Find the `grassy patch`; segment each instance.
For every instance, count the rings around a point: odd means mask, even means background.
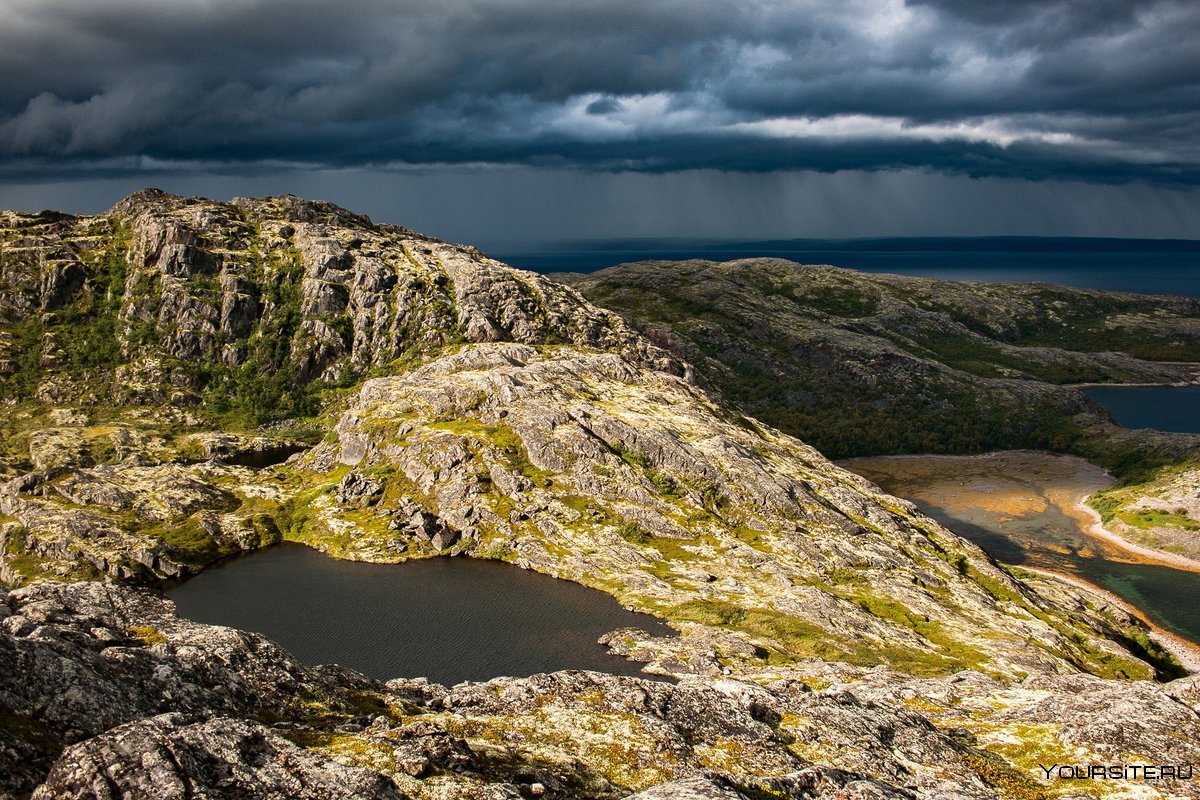
[[[847,642],[814,623],[777,611],[763,608],[747,608],[728,602],[708,600],[693,600],[665,609],[668,619],[697,623],[744,632],[762,643],[768,651],[768,662],[785,664],[798,659],[815,658],[831,661],[842,661],[862,666],[886,664],[900,671],[920,676],[943,675],[981,663],[984,659],[978,652],[957,642],[933,623],[923,623],[921,632],[942,650],[936,653],[897,645],[873,646],[863,642]],[[910,614],[896,605],[880,601],[876,606],[880,614],[905,620],[900,624],[911,625]]]
[[[617,527],[617,532],[620,537],[631,544],[640,545],[645,545],[650,543],[654,538],[650,533],[636,524],[631,522],[622,522]]]
[[[238,545],[232,543],[220,544],[200,524],[197,514],[178,524],[166,524],[141,529],[139,533],[159,540],[165,544],[168,554],[182,563],[196,567],[204,566],[239,551]]]
[[[163,634],[152,626],[133,626],[129,628],[129,633],[136,639],[146,646],[151,646],[164,644],[168,641]]]
[[[1014,768],[1004,760],[990,754],[976,753],[967,753],[961,756],[965,764],[978,774],[983,780],[1003,797],[1013,800],[1046,800],[1050,797],[1045,788],[1030,776]]]

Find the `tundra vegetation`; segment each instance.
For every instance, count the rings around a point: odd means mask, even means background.
[[[1030,772],[1036,760],[1142,758],[1185,764],[1200,757],[1196,685],[1136,618],[1085,592],[1039,576],[1014,574],[913,507],[832,464],[763,403],[716,380],[722,362],[681,346],[680,335],[635,319],[645,332],[558,282],[509,268],[475,251],[293,196],[213,202],[144,190],[99,217],[0,214],[0,426],[0,576],[11,590],[0,597],[0,793],[15,797],[613,797],[1008,797],[1056,797],[1078,789]],[[444,687],[403,676],[384,684],[337,667],[306,667],[260,636],[183,621],[151,587],[280,540],[299,541],[341,558],[386,562],[443,555],[497,559],[588,585],[668,621],[679,634],[665,639],[626,629],[605,636],[606,646],[679,683],[571,672]],[[1089,406],[1045,381],[976,374],[1017,368],[1035,347],[996,344],[1004,363],[958,348],[953,387],[967,391],[974,379],[1012,384],[1012,399]],[[822,318],[869,322],[892,301],[827,285],[794,267],[798,289],[755,289],[770,299],[806,291]],[[1060,367],[1072,380],[1092,369],[1128,377],[1148,361],[1102,353]],[[935,393],[941,362],[912,354],[919,385]],[[941,346],[914,323],[903,336],[922,354]],[[868,425],[856,389],[846,389],[845,413]],[[887,356],[860,368],[890,381]],[[1190,783],[1136,788],[1192,795]],[[831,375],[843,360],[831,349],[825,356]]]
[[[1200,436],[1120,429],[1106,411],[1070,384],[1195,382],[1200,374],[1200,299],[1141,295],[1032,284],[1006,285],[954,282],[797,264],[775,258],[732,261],[649,262],[615,267],[587,275],[557,274],[598,305],[617,311],[646,336],[696,367],[701,383],[747,413],[805,441],[830,458],[913,453],[964,454],[1027,448],[1077,455],[1114,472],[1116,484],[1088,501],[1115,533],[1159,549],[1200,557],[1200,494]]]

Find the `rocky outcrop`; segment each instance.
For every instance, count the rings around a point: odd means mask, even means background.
[[[0,796],[46,798],[476,798],[819,798],[990,798],[1058,795],[1074,783],[1047,779],[1035,766],[1069,756],[1077,763],[1104,763],[1138,753],[1165,763],[1191,763],[1200,756],[1200,717],[1191,703],[1190,682],[1161,686],[1077,676],[1037,676],[1015,683],[968,671],[954,676],[918,679],[892,672],[813,661],[738,678],[690,677],[678,684],[578,671],[446,686],[399,678],[383,684],[335,667],[306,667],[260,636],[178,619],[170,603],[148,590],[87,582],[43,585],[0,597]],[[1193,781],[1119,782],[1109,789],[1146,796],[1199,797]]]
[[[727,261],[651,262],[615,267],[588,275],[558,275],[598,304],[619,312],[651,339],[696,367],[699,378],[738,408],[804,440],[832,458],[898,453],[965,453],[1026,448],[1072,453],[1117,472],[1122,485],[1093,498],[1091,504],[1119,534],[1141,544],[1179,554],[1200,555],[1200,514],[1194,480],[1200,460],[1200,436],[1118,428],[1105,411],[1068,384],[1086,382],[1175,383],[1197,382],[1200,357],[1200,301],[1191,298],[1148,296],[1033,284],[1005,285],[943,281],[799,264],[777,259]]]
[[[371,560],[394,560],[396,551],[417,555],[445,550],[500,559],[607,590],[623,601],[675,621],[745,631],[752,640],[720,648],[734,664],[759,662],[771,652],[786,658],[818,654],[933,671],[989,663],[1007,673],[1098,667],[1124,659],[1126,674],[1148,674],[1129,651],[1105,639],[1130,620],[1058,607],[1013,579],[977,548],[955,537],[906,503],[839,469],[796,440],[721,410],[685,378],[635,368],[619,355],[562,347],[546,350],[509,343],[469,346],[401,376],[367,380],[336,424],[337,441],[321,444],[292,464],[307,486],[326,482],[329,488],[310,499],[302,539],[335,555]],[[681,651],[666,660],[691,663],[694,657]]]
[[[355,692],[373,687],[371,681],[335,671],[328,675],[303,667],[264,638],[227,629],[198,625],[175,617],[173,605],[154,594],[96,582],[44,586],[9,593],[0,606],[0,705],[9,761],[0,771],[9,783],[0,783],[0,792],[20,793],[31,791],[30,774],[45,771],[64,746],[68,748],[52,790],[40,795],[91,797],[88,787],[105,787],[109,782],[85,766],[113,768],[112,782],[137,796],[138,787],[160,773],[139,756],[141,752],[193,751],[188,764],[217,778],[219,759],[241,747],[247,759],[261,738],[253,727],[222,728],[221,737],[204,742],[204,726],[189,728],[185,722],[227,713],[262,719],[303,718],[305,696],[348,708],[357,702]],[[104,755],[122,752],[129,758],[105,761]],[[93,739],[111,729],[115,732],[106,739]],[[69,747],[83,741],[89,745],[75,751]],[[134,766],[138,763],[149,772],[140,776]],[[95,797],[122,796],[121,790]],[[200,750],[214,748],[207,757]]]
[[[346,379],[404,356],[461,341],[563,342],[621,352],[647,366],[679,368],[611,313],[591,306],[574,291],[536,275],[512,270],[468,247],[447,244],[395,226],[374,224],[335,206],[289,196],[218,203],[148,190],[133,195],[100,217],[46,218],[8,214],[0,218],[0,320],[18,331],[41,335],[39,343],[0,338],[0,360],[23,369],[0,382],[10,392],[25,392],[59,402],[72,395],[94,401],[197,403],[205,391],[221,391],[265,414],[256,392],[279,393],[313,381]],[[97,352],[71,356],[69,370],[49,368],[60,339],[71,349],[90,346]],[[76,304],[80,312],[63,319],[48,308]],[[276,376],[297,386],[265,385],[263,380]],[[105,294],[105,303],[92,302],[97,293]]]
[[[73,420],[32,417],[12,426],[29,451],[1,492],[4,578],[10,582],[104,574],[134,582],[182,576],[226,555],[291,537],[346,558],[386,561],[448,553],[497,558],[608,590],[626,603],[708,631],[681,640],[715,645],[650,656],[653,662],[710,671],[817,655],[930,673],[986,664],[1007,674],[1083,668],[1111,675],[1149,676],[1172,666],[1153,650],[1130,650],[1140,623],[1112,610],[1060,605],[1014,579],[978,550],[801,443],[739,413],[699,387],[679,364],[610,312],[598,310],[569,288],[505,267],[472,250],[374,223],[333,206],[287,197],[217,203],[147,191],[96,218],[6,218],[29,235],[4,252],[14,290],[7,310],[18,323],[59,324],[31,315],[39,305],[23,287],[49,250],[75,253],[90,271],[79,295],[107,286],[108,307],[91,307],[92,323],[118,321],[112,361],[75,372],[62,367],[37,373],[46,379],[123,375],[111,388],[166,402],[150,414],[119,408]],[[236,464],[290,445],[266,436],[234,436],[206,428],[202,416],[229,397],[301,403],[305,381],[338,379],[372,366],[395,374],[372,378],[344,396],[317,424],[330,430],[319,446],[265,469]],[[197,412],[171,408],[208,397]]]
[[[186,464],[175,462],[157,463],[145,443],[125,442],[131,451],[118,463],[87,466],[65,462],[51,469],[25,473],[0,485],[0,512],[11,520],[0,533],[1,553],[26,559],[24,574],[9,560],[5,579],[13,585],[39,573],[84,577],[105,573],[124,580],[144,581],[180,577],[220,557],[277,541],[280,535],[274,523],[247,510],[234,514],[248,499],[277,497],[280,491],[250,469],[213,462]],[[73,429],[77,437],[86,429]]]
[[[110,800],[188,800],[192,798],[249,797],[269,800],[402,800],[405,796],[385,777],[354,766],[344,766],[297,746],[255,722],[217,717],[189,725],[183,715],[171,713],[123,725],[65,750],[33,795],[33,800]]]

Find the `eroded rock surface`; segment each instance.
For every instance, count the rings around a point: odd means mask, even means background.
[[[1035,768],[1040,763],[1098,763],[1136,757],[1181,764],[1200,759],[1200,716],[1188,701],[1190,681],[1165,686],[1076,675],[1004,680],[969,671],[946,677],[922,678],[813,660],[735,678],[690,677],[676,684],[578,670],[447,687],[402,677],[384,684],[336,667],[306,667],[260,636],[178,619],[171,604],[151,590],[84,582],[41,585],[7,594],[0,607],[0,796],[47,798],[388,798],[779,797],[838,798],[1054,796],[1074,791],[1070,781],[1046,781]],[[1195,782],[1175,781],[1147,787],[1121,782],[1105,787],[1106,796],[1144,796],[1150,788],[1198,798]]]
[[[252,797],[264,800],[401,800],[405,797],[388,778],[357,767],[339,764],[298,746],[256,722],[217,717],[189,725],[181,714],[167,714],[119,726],[66,750],[33,795],[33,800],[108,800],[115,797],[130,800],[192,800],[196,798]]]

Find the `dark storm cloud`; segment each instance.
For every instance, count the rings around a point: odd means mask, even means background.
[[[12,177],[85,170],[97,174],[177,168],[242,171],[289,164],[324,166],[483,162],[651,171],[710,168],[744,171],[923,168],[966,175],[1200,184],[1200,4],[1186,0],[1009,0],[1005,2],[864,0],[609,0],[574,3],[551,0],[353,0],[337,3],[308,0],[0,0],[0,170]]]

